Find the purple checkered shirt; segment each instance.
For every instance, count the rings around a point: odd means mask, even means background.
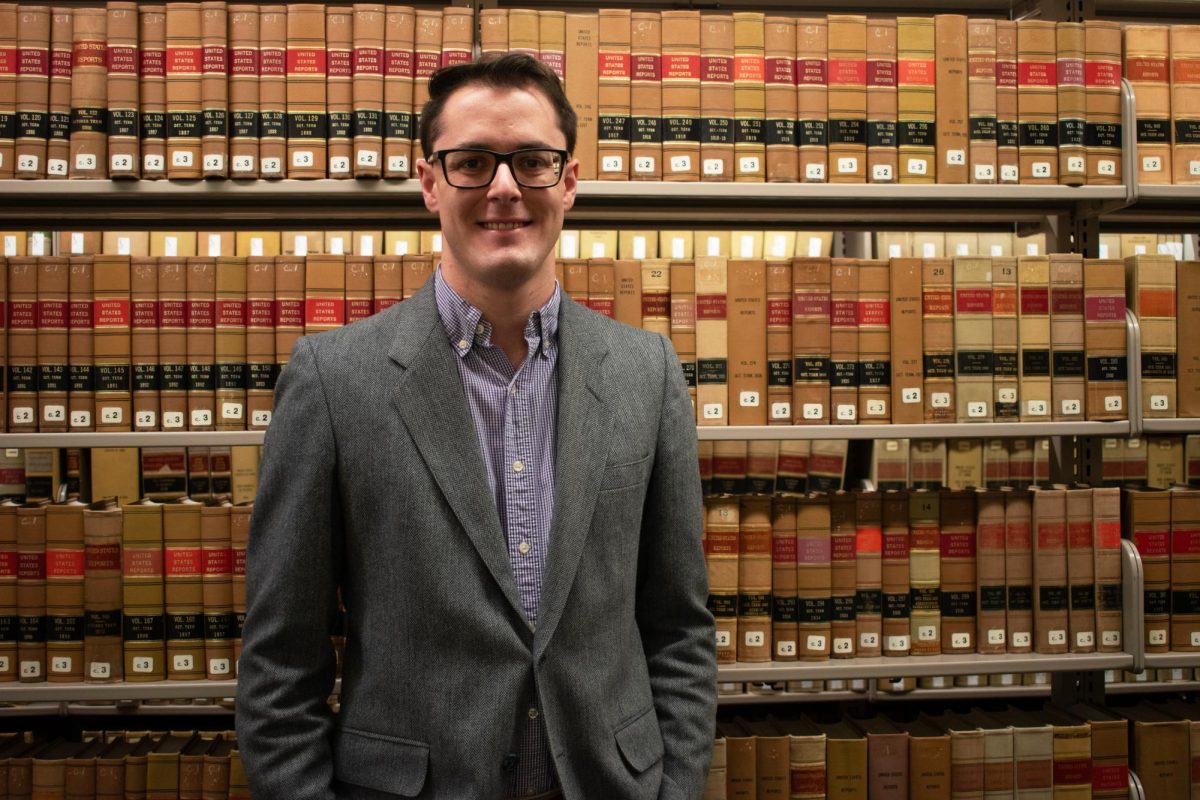
[[[439,315],[452,347],[459,356],[458,367],[487,469],[489,487],[496,503],[519,596],[530,624],[536,626],[548,551],[554,499],[554,474],[558,385],[557,366],[557,334],[560,300],[558,285],[547,303],[530,315],[523,332],[529,349],[525,361],[515,371],[506,353],[491,341],[492,327],[479,310],[457,294],[444,279],[440,267],[435,274],[435,293]],[[559,786],[541,716],[540,699],[535,696],[533,705],[522,714],[526,722],[519,734],[518,761],[509,789],[511,797],[539,794]]]

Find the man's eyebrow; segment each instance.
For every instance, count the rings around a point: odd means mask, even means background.
[[[528,140],[519,143],[511,149],[515,150],[536,148],[547,149],[559,149],[552,146],[541,140]],[[494,150],[494,146],[489,143],[478,141],[469,141],[460,144],[453,148],[445,148],[448,149],[477,149]]]

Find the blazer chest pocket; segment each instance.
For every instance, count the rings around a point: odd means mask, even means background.
[[[610,491],[625,488],[643,483],[646,479],[651,465],[651,456],[647,455],[635,461],[613,465],[606,465],[601,480],[600,491]]]
[[[663,758],[664,752],[664,745],[655,710],[653,706],[616,729],[615,736],[617,745],[629,768],[636,773],[642,773]]]
[[[343,727],[335,736],[334,749],[334,774],[341,782],[403,797],[414,797],[420,793],[426,780],[429,752],[428,745],[421,742]]]

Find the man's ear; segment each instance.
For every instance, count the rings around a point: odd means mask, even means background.
[[[564,168],[562,180],[564,188],[563,203],[564,211],[569,211],[573,206],[575,202],[579,170],[579,163],[577,159],[571,159]]]
[[[431,213],[438,213],[438,204],[436,174],[434,167],[423,158],[417,160],[416,165],[417,173],[425,206]]]

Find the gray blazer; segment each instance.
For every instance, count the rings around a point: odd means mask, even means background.
[[[696,800],[702,794],[714,734],[716,665],[713,618],[706,608],[706,575],[701,543],[702,513],[694,419],[677,359],[665,338],[613,322],[563,297],[559,330],[559,395],[555,506],[537,630],[525,620],[453,352],[441,325],[430,281],[416,296],[366,321],[299,341],[276,389],[275,416],[266,437],[247,560],[248,607],[236,705],[239,745],[255,799],[264,800],[355,798],[503,798],[510,781],[517,732],[537,687],[556,768],[567,800],[657,798]],[[340,585],[346,611],[346,646],[340,713],[331,715],[326,699],[334,686],[335,658],[329,643]]]

